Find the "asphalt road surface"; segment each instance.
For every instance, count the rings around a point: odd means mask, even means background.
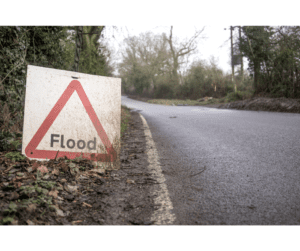
[[[300,114],[231,110],[189,106],[167,106],[144,103],[122,96],[122,104],[139,111],[144,116],[148,123],[159,154],[159,158],[176,217],[174,224],[181,224],[188,225],[192,224],[217,225],[300,225]]]

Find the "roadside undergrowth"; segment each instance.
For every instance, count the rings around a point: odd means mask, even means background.
[[[22,133],[15,133],[15,128],[10,132],[2,133],[3,138],[0,138],[3,147],[0,150],[0,225],[25,225],[42,224],[42,222],[48,222],[53,225],[55,217],[61,217],[66,216],[60,208],[61,201],[73,200],[77,191],[89,189],[84,186],[80,185],[81,180],[85,181],[93,177],[97,179],[101,178],[105,178],[110,170],[120,169],[120,157],[121,139],[116,138],[112,143],[114,149],[118,157],[112,162],[100,162],[95,165],[94,161],[80,158],[76,158],[73,160],[65,158],[60,158],[53,160],[45,161],[41,161],[30,160],[20,153],[20,144],[22,141]],[[130,109],[122,105],[121,110],[121,137],[123,137],[129,126],[130,118]]]
[[[198,106],[200,105],[215,104],[227,102],[225,98],[216,99],[212,98],[214,99],[209,99],[205,101],[193,100],[187,99],[183,100],[177,99],[156,99],[148,100],[148,103],[166,105],[170,105],[168,106],[175,105],[175,106],[179,105]]]
[[[125,106],[122,105],[121,108],[121,138],[123,137],[126,130],[127,130],[130,118],[130,109]]]

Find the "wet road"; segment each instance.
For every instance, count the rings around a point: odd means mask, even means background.
[[[300,225],[300,114],[231,110],[186,106],[168,106],[149,104],[122,96],[122,104],[140,111],[147,121],[156,144],[176,218],[175,224],[242,225]]]

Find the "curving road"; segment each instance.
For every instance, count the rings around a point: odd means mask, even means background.
[[[300,114],[279,113],[229,110],[190,106],[167,106],[150,104],[130,99],[122,95],[122,104],[139,111],[144,116],[148,123],[159,154],[160,161],[176,216],[174,224],[243,225],[300,225]]]

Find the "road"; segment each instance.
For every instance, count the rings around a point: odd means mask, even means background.
[[[144,103],[122,96],[122,104],[139,111],[145,118],[149,126],[159,154],[159,158],[176,217],[174,224],[187,225],[193,224],[214,225],[300,225],[300,114],[231,110],[189,106],[167,106]]]

